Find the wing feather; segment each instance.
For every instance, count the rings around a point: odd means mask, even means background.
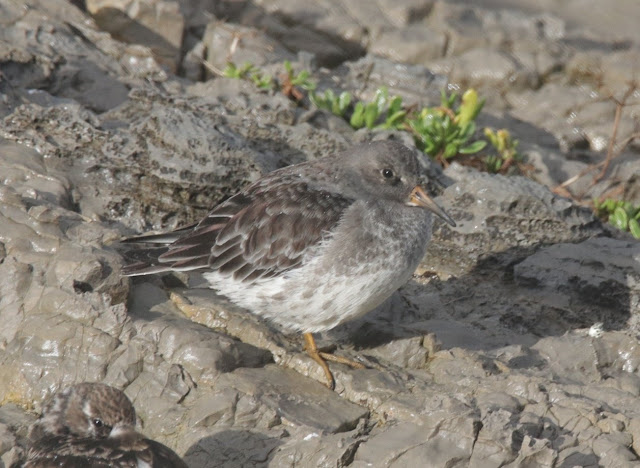
[[[317,245],[325,238],[340,220],[344,212],[354,201],[324,190],[315,189],[299,179],[291,176],[284,180],[266,177],[214,208],[200,223],[188,230],[180,230],[180,236],[172,241],[157,258],[158,266],[139,263],[125,267],[124,273],[129,275],[146,274],[157,271],[158,267],[168,270],[186,271],[207,268],[234,277],[237,281],[251,282],[276,275],[300,266],[309,247]],[[155,235],[154,242],[161,236]],[[173,239],[169,233],[166,238]]]

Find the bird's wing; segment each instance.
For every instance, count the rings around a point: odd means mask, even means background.
[[[52,467],[73,468],[81,467],[94,468],[137,468],[140,462],[146,462],[151,468],[187,468],[186,463],[172,450],[160,443],[143,437],[138,433],[133,432],[123,437],[109,437],[101,439],[87,438],[75,438],[68,436],[48,436],[41,439],[29,450],[28,458],[25,468],[48,468]]]
[[[38,440],[29,450],[25,468],[53,467],[70,468],[80,467],[95,468],[137,468],[136,457],[116,447],[110,439],[76,438],[68,436],[46,436]]]
[[[270,277],[299,266],[307,249],[318,244],[340,220],[344,212],[353,201],[330,192],[311,188],[303,181],[287,180],[287,183],[257,184],[229,199],[214,209],[202,222],[168,246],[167,251],[158,256],[159,265],[166,269],[184,271],[207,268],[229,275],[240,281],[252,282],[260,278]]]
[[[158,442],[148,439],[143,439],[147,447],[145,450],[138,453],[138,459],[145,462],[152,468],[188,468],[188,466],[173,450]]]

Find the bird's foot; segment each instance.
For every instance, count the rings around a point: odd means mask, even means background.
[[[335,388],[335,380],[331,371],[328,366],[327,361],[329,361],[344,364],[357,369],[365,369],[364,365],[360,363],[344,357],[334,355],[328,352],[318,350],[315,340],[311,333],[304,333],[305,345],[305,349],[310,357],[320,365],[324,372],[328,382],[326,384],[329,389],[334,390]]]
[[[202,314],[204,308],[193,304],[183,295],[175,292],[171,292],[169,298],[172,304],[189,319],[194,319],[194,317],[197,317]]]

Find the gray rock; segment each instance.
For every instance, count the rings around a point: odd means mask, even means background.
[[[384,28],[379,31],[372,38],[370,46],[370,52],[394,61],[416,64],[431,65],[435,59],[442,57],[445,52],[447,39],[445,34],[431,30],[422,26],[416,27],[414,26],[401,29],[393,28]]]
[[[622,241],[605,238],[596,238],[577,244],[557,244],[541,250],[514,267],[514,279],[518,283],[537,290],[537,294],[543,294],[548,302],[554,301],[570,309],[573,314],[591,317],[598,321],[604,322],[607,327],[628,325],[637,326],[637,313],[640,309],[640,291],[637,286],[640,282],[640,245],[633,241]]]
[[[117,39],[131,43],[141,44],[149,47],[160,62],[168,66],[172,71],[176,71],[179,62],[185,21],[180,11],[178,2],[165,0],[161,2],[151,1],[144,1],[133,4],[115,0],[90,0],[86,2],[86,9],[92,16],[100,28],[110,33]]]
[[[3,118],[0,165],[0,453],[4,465],[21,463],[27,428],[46,397],[65,385],[85,380],[106,382],[123,389],[136,405],[144,433],[185,455],[191,466],[426,466],[599,466],[636,466],[640,438],[638,326],[640,260],[636,241],[601,224],[586,209],[547,190],[604,158],[615,107],[608,94],[620,99],[637,54],[636,2],[621,0],[614,7],[587,0],[533,3],[515,0],[499,8],[494,2],[370,1],[230,2],[180,1],[180,13],[186,27],[180,53],[182,78],[165,71],[145,45],[119,43],[67,0],[33,1],[27,6],[0,0],[0,114]],[[369,368],[357,371],[332,363],[338,392],[324,389],[322,370],[303,352],[301,337],[287,336],[204,288],[201,278],[171,275],[131,281],[122,277],[119,238],[151,228],[164,230],[199,219],[211,206],[268,171],[349,147],[354,142],[393,137],[412,145],[408,132],[353,130],[340,118],[294,103],[278,92],[258,90],[250,81],[216,77],[201,83],[205,56],[222,68],[230,51],[261,64],[260,42],[274,45],[263,70],[274,75],[283,72],[282,60],[296,58],[295,69],[310,68],[321,89],[346,90],[367,101],[383,85],[409,105],[438,105],[443,87],[456,92],[455,83],[475,83],[488,100],[477,127],[509,128],[538,181],[481,174],[454,164],[443,173],[424,160],[425,174],[446,188],[438,200],[459,223],[453,230],[436,221],[433,242],[414,279],[378,309],[359,320],[317,337],[321,345],[336,344],[338,354],[361,360]],[[606,178],[592,186],[593,171],[567,188],[585,199],[618,191],[628,200],[638,200],[636,144],[612,160]],[[637,98],[633,96],[623,111],[619,138],[633,135]],[[206,27],[215,38],[203,42]],[[398,63],[389,56],[420,63]]]
[[[499,86],[514,81],[518,66],[517,62],[506,54],[488,49],[473,49],[465,52],[453,59],[448,59],[433,63],[431,67],[434,72],[448,75],[451,82],[460,88],[475,87],[486,88],[492,86]]]
[[[285,48],[275,39],[257,29],[214,21],[207,26],[202,41],[205,52],[205,57],[208,62],[207,66],[217,67],[219,76],[228,62],[233,62],[239,67],[246,63],[261,67],[268,63],[281,62],[294,59],[294,55]],[[210,71],[208,76],[215,76]]]
[[[124,45],[106,39],[107,34],[98,32],[84,21],[84,15],[75,7],[67,2],[55,1],[47,5],[49,16],[38,15],[35,8],[28,8],[24,11],[5,3],[8,18],[14,17],[20,21],[9,21],[0,33],[0,40],[3,44],[0,53],[4,58],[3,76],[14,85],[18,93],[26,102],[31,100],[28,89],[46,88],[50,94],[74,100],[93,110],[102,111],[109,109],[125,101],[129,90],[129,83],[134,71],[140,70],[131,59],[131,54]],[[140,62],[150,58],[150,53],[139,53],[136,61]],[[160,73],[158,65],[145,74],[150,76]],[[28,33],[36,29],[41,32],[36,35]]]
[[[402,423],[382,431],[373,431],[369,440],[360,446],[354,460],[354,466],[378,465],[383,466],[422,466],[435,467],[467,462],[471,455],[473,445],[480,427],[477,421],[472,418],[461,416],[439,421],[438,428],[407,423]],[[455,438],[451,437],[455,433]]]
[[[299,379],[296,374],[276,366],[268,366],[263,369],[251,372],[241,369],[228,376],[229,382],[224,387],[233,387],[244,393],[252,396],[275,411],[282,418],[299,425],[308,426],[327,433],[344,432],[355,428],[359,420],[367,416],[368,412],[365,408],[353,404],[341,398],[334,392],[317,385],[311,380]]]
[[[475,266],[490,252],[504,259],[507,263],[527,254],[533,246],[540,244],[583,240],[603,231],[592,214],[570,200],[554,195],[547,189],[526,178],[495,176],[475,172],[453,163],[444,173],[457,182],[445,190],[442,197],[443,204],[459,225],[455,228],[444,227],[437,219],[434,228],[434,241],[429,247],[423,266],[426,270],[442,271],[443,265],[437,259],[447,258],[446,267],[450,273],[455,274],[466,271]]]

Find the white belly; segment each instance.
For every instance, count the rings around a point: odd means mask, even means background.
[[[345,241],[339,231],[318,249],[323,255],[313,257],[301,267],[290,271],[279,277],[260,280],[252,284],[239,283],[216,272],[205,273],[204,276],[212,286],[237,304],[273,322],[288,331],[317,332],[330,329],[346,321],[355,319],[377,307],[409,279],[423,256],[430,236],[430,219],[426,216],[413,226],[414,232],[409,234],[410,242],[376,242],[360,245]],[[393,226],[374,227],[368,232],[375,231],[375,236],[393,239],[398,238]],[[401,229],[406,230],[404,224]]]

